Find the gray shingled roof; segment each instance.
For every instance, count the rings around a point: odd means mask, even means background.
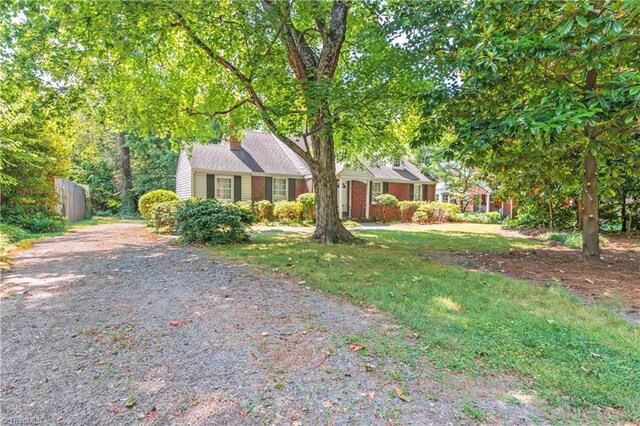
[[[259,173],[304,176],[309,174],[308,168],[303,160],[270,133],[247,131],[241,144],[242,150],[231,150],[227,141],[216,144],[203,145],[194,143],[189,159],[192,168],[197,169],[241,173]],[[433,182],[420,172],[418,168],[406,159],[403,159],[403,169],[395,169],[386,164],[375,166],[365,163],[364,167],[375,179]],[[344,169],[343,164],[337,163],[338,174]],[[300,145],[300,141],[295,141]]]
[[[260,173],[304,176],[288,156],[270,133],[247,131],[241,144],[242,150],[231,150],[227,141],[208,145],[194,144],[189,160],[192,168],[196,169],[222,171],[241,173]]]

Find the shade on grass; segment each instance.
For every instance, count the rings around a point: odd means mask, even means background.
[[[389,313],[420,334],[421,345],[430,348],[424,353],[436,366],[475,372],[509,372],[527,376],[540,396],[553,403],[569,402],[574,407],[613,407],[622,410],[624,419],[640,419],[640,338],[638,328],[606,308],[589,307],[562,288],[537,286],[496,274],[475,272],[429,260],[429,251],[475,251],[523,249],[539,247],[541,243],[496,235],[443,232],[366,231],[357,234],[365,241],[359,244],[327,246],[308,241],[303,235],[267,236],[256,238],[253,244],[215,249],[216,253],[288,271],[304,278],[309,285],[347,298],[354,303],[364,302]]]

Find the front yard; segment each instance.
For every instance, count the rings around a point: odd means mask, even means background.
[[[364,229],[355,232],[364,242],[352,245],[324,246],[307,240],[307,234],[256,235],[252,244],[211,248],[216,255],[248,262],[271,273],[297,276],[306,286],[344,298],[356,305],[371,306],[390,314],[407,327],[403,333],[393,335],[365,333],[352,336],[352,342],[372,354],[389,353],[410,363],[425,360],[440,370],[459,372],[472,376],[487,376],[505,374],[518,378],[533,398],[549,403],[574,421],[592,416],[603,421],[640,420],[640,340],[639,327],[608,308],[590,306],[552,281],[540,286],[498,274],[471,270],[439,261],[443,252],[453,254],[498,251],[504,252],[536,249],[545,246],[540,242],[490,233],[473,233],[445,230],[418,232]],[[510,397],[516,405],[519,399]]]

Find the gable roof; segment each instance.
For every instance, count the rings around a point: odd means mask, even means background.
[[[190,166],[194,169],[241,173],[260,173],[304,176],[304,174],[293,162],[290,157],[292,155],[299,159],[293,152],[287,154],[283,149],[283,145],[278,144],[270,133],[247,131],[239,150],[231,150],[228,141],[208,145],[194,144],[189,157]]]
[[[258,173],[306,177],[310,175],[309,168],[302,159],[283,143],[270,133],[247,131],[241,142],[241,150],[231,150],[228,141],[208,145],[194,144],[191,153],[187,153],[191,167],[194,169],[233,173]],[[366,162],[361,163],[363,171],[374,179],[400,181],[434,183],[413,164],[403,157],[403,167],[397,169],[388,164],[373,165]],[[344,164],[337,162],[336,167],[338,175],[346,171]],[[302,141],[296,140],[300,146]]]

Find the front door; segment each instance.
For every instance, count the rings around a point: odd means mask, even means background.
[[[341,218],[349,218],[349,182],[342,182],[340,186],[340,190],[339,199],[341,203],[340,210],[340,214]]]

